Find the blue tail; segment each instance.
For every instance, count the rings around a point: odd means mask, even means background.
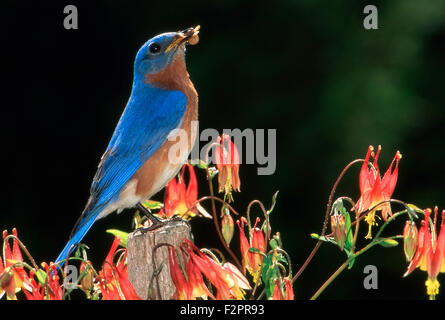
[[[95,221],[100,211],[96,209],[96,210],[85,212],[78,221],[72,233],[69,241],[64,248],[57,258],[55,263],[61,262],[58,267],[62,267],[68,257],[68,254],[72,245],[74,245],[80,242],[91,227]],[[74,246],[70,253],[74,252],[75,247]]]

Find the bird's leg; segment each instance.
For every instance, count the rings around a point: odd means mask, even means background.
[[[140,203],[139,202],[136,206],[152,223],[152,225],[146,229],[140,228],[142,232],[151,231],[159,228],[165,225],[165,222],[162,221],[156,217],[146,208]]]

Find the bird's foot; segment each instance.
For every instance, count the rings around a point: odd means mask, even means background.
[[[166,224],[167,223],[162,221],[159,223],[154,223],[148,227],[139,227],[135,229],[135,232],[139,231],[140,232],[143,234],[160,228]]]
[[[159,219],[152,214],[150,210],[146,208],[140,203],[139,202],[136,206],[141,212],[143,214],[153,223],[147,228],[145,228],[141,227],[136,229],[136,231],[140,231],[144,233],[155,230],[165,225],[167,223],[166,222]]]

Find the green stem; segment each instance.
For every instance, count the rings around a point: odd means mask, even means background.
[[[409,215],[409,213],[405,210],[398,212],[394,214],[388,219],[385,222],[380,228],[378,232],[376,234],[373,240],[374,241],[375,239],[379,239],[379,238],[381,234],[388,224],[394,220],[399,216],[406,213],[407,214]]]
[[[230,248],[226,242],[223,236],[219,227],[218,220],[216,212],[216,208],[215,199],[213,188],[212,178],[210,177],[209,170],[206,170],[207,174],[207,178],[209,185],[209,190],[211,197],[211,201],[213,217],[214,222],[217,233],[220,240],[226,250],[231,256],[239,269],[239,270],[243,270],[242,266],[240,262],[236,256]]]
[[[3,251],[3,255],[4,259],[6,257],[5,252],[5,243],[11,238],[13,238],[18,243],[20,247],[31,262],[31,263],[34,267],[36,271],[39,269],[36,263],[31,255],[24,244],[23,243],[23,242],[14,235],[11,234],[4,238]]]
[[[329,196],[324,220],[321,235],[320,233],[320,238],[324,236],[326,232],[328,221],[331,206],[336,189],[344,175],[351,166],[357,163],[365,161],[363,159],[356,159],[348,164],[342,171],[335,182]],[[292,279],[292,283],[294,283],[305,269],[312,259],[320,246],[323,240],[318,240],[315,246],[303,264]]]
[[[375,239],[369,243],[369,244],[354,254],[351,254],[345,262],[331,275],[328,279],[317,291],[310,299],[310,300],[314,300],[318,298],[321,293],[333,282],[349,264],[352,260],[356,258],[377,244],[388,239],[396,239],[403,238],[402,234],[397,236],[387,237],[388,238]]]
[[[321,293],[330,285],[345,268],[349,265],[350,261],[352,261],[351,257],[353,257],[354,256],[350,256],[331,276],[328,279],[317,291],[310,299],[311,300],[316,300]]]

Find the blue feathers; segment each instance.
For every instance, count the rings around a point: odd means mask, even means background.
[[[165,141],[169,133],[180,125],[186,108],[186,96],[180,92],[149,87],[137,90],[136,94],[132,96],[116,128],[112,138],[101,162],[91,188],[91,194],[94,199],[95,206],[106,204],[117,196],[125,184],[139,168]]]
[[[61,262],[60,267],[64,264],[64,261],[68,256],[69,251],[72,245],[74,245],[80,242],[95,221],[97,216],[100,212],[94,212],[90,211],[92,212],[88,212],[88,216],[77,226],[76,231],[57,258],[55,263]],[[74,252],[74,246],[70,253]]]
[[[187,88],[198,97],[188,77],[184,61],[185,43],[199,32],[199,27],[187,29],[183,32],[174,32],[161,34],[149,40],[141,47],[136,56],[134,68],[133,88],[128,102],[99,165],[91,186],[90,195],[87,205],[77,222],[71,234],[70,240],[56,260],[61,266],[68,255],[71,246],[80,242],[96,220],[115,210],[119,210],[136,204],[139,200],[139,194],[120,197],[127,184],[143,164],[163,145],[171,131],[181,126],[190,94]],[[187,84],[182,86],[177,83]]]
[[[86,208],[77,223],[70,240],[56,260],[56,262],[66,259],[69,250],[72,245],[80,242],[104,208],[110,203],[117,200],[123,188],[144,162],[152,156],[166,140],[170,131],[180,126],[185,112],[187,101],[185,94],[179,91],[159,89],[146,84],[134,85],[131,96],[99,165],[91,187],[91,196]]]

